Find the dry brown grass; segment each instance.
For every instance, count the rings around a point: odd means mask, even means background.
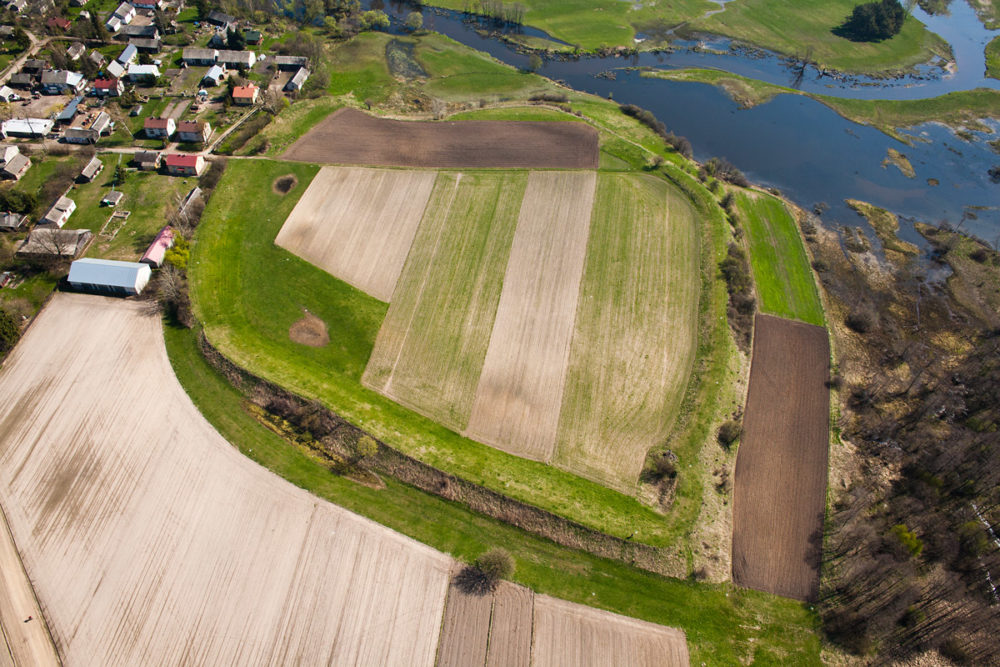
[[[380,300],[389,301],[417,230],[436,177],[435,172],[345,168],[323,168],[316,176],[293,210],[275,239],[275,243]]]
[[[423,545],[308,494],[248,460],[216,433],[192,404],[173,375],[164,347],[160,318],[145,316],[140,303],[58,293],[31,327],[0,373],[0,501],[8,511],[8,521],[66,664],[432,664],[436,651],[451,559]]]
[[[517,455],[548,461],[553,452],[584,263],[597,174],[590,172],[533,172],[530,176],[512,246],[493,331],[472,408],[467,435]]]
[[[303,317],[292,324],[289,329],[289,337],[295,342],[312,347],[323,347],[329,343],[329,336],[327,327],[324,321],[306,310]]]

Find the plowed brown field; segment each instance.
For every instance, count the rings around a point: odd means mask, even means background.
[[[438,665],[467,667],[484,664],[488,667],[526,667],[624,665],[631,667],[688,667],[689,658],[685,635],[679,630],[642,621],[542,595],[534,595],[529,589],[504,581],[492,595],[478,596],[461,593],[454,586],[450,589],[438,657]]]
[[[275,243],[350,284],[383,301],[389,302],[435,183],[436,173],[431,171],[410,171],[350,168],[323,168],[315,177],[278,233]]]
[[[283,159],[319,163],[424,167],[571,168],[597,169],[598,165],[598,135],[595,129],[584,123],[575,122],[501,121],[452,121],[438,122],[400,121],[374,117],[352,108],[344,108],[334,113],[295,142],[283,155]]]
[[[99,665],[344,664],[429,665],[434,661],[452,560],[448,556],[315,497],[254,464],[223,439],[198,412],[175,379],[164,349],[160,318],[144,315],[143,304],[83,295],[56,294],[0,371],[0,495],[13,535],[65,664]]]
[[[733,581],[739,585],[802,600],[815,599],[818,590],[820,545],[825,503],[829,433],[829,391],[825,384],[828,375],[829,345],[826,329],[771,316],[756,316],[752,363],[742,437],[736,464],[733,512]]]

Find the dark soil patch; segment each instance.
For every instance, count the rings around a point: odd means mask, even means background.
[[[294,342],[313,347],[323,347],[329,343],[329,337],[326,324],[319,318],[305,310],[305,316],[291,325],[289,329],[289,336]]]
[[[318,163],[377,165],[413,167],[579,168],[594,169],[598,168],[598,133],[593,127],[580,122],[502,121],[445,121],[439,122],[399,121],[374,117],[355,109],[345,108],[334,113],[294,143],[283,155],[284,159]]]
[[[756,316],[752,364],[742,438],[736,462],[733,509],[733,582],[739,585],[802,600],[815,600],[818,593],[821,544],[827,480],[829,405],[829,390],[825,383],[829,373],[829,345],[826,329],[771,316]]]
[[[289,174],[277,178],[274,182],[272,186],[273,191],[278,194],[284,195],[291,191],[298,183],[297,175]]]

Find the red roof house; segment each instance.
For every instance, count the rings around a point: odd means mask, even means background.
[[[168,138],[173,134],[176,129],[176,121],[172,118],[145,118],[143,126],[147,137],[154,138]]]
[[[64,18],[60,17],[51,17],[47,22],[47,26],[52,29],[57,30],[65,31],[69,29],[72,25],[70,21]]]
[[[232,95],[233,103],[239,105],[251,105],[256,102],[259,94],[259,89],[256,85],[250,84],[246,86],[238,86],[234,88]]]
[[[147,249],[141,258],[139,262],[148,264],[152,267],[159,268],[163,263],[166,251],[174,245],[174,230],[169,226],[164,226],[159,232],[151,244]]]
[[[204,169],[206,163],[204,157],[200,155],[178,154],[168,154],[165,159],[165,163],[168,173],[172,175],[190,175],[197,176],[201,174]]]
[[[95,80],[94,85],[95,94],[99,96],[106,96],[115,97],[121,95],[124,90],[124,86],[120,80],[115,78],[109,78],[107,79],[99,79]]]

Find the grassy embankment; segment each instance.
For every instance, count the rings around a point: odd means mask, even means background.
[[[985,48],[986,62],[986,75],[990,77],[1000,79],[1000,36],[993,39]]]
[[[738,193],[736,197],[736,204],[740,212],[740,219],[746,232],[750,261],[758,295],[760,311],[821,326],[826,323],[810,263],[795,220],[780,199],[760,193]]]
[[[765,103],[780,94],[792,94],[808,96],[828,106],[842,116],[854,122],[872,126],[897,139],[906,140],[896,129],[933,121],[955,126],[967,126],[978,128],[980,119],[1000,116],[1000,90],[980,89],[951,93],[934,98],[918,100],[869,100],[838,98],[805,92],[717,70],[695,69],[645,71],[644,76],[674,80],[716,84],[741,106],[750,107]]]
[[[220,433],[245,455],[306,490],[464,560],[470,560],[489,548],[502,544],[516,559],[515,580],[543,593],[686,630],[693,664],[730,665],[749,660],[761,665],[820,665],[818,619],[804,604],[755,591],[737,589],[727,585],[708,585],[656,576],[622,564],[564,548],[388,478],[384,488],[376,490],[335,475],[256,421],[245,409],[241,394],[207,364],[199,352],[194,331],[165,327],[167,349],[177,377],[199,409]]]

